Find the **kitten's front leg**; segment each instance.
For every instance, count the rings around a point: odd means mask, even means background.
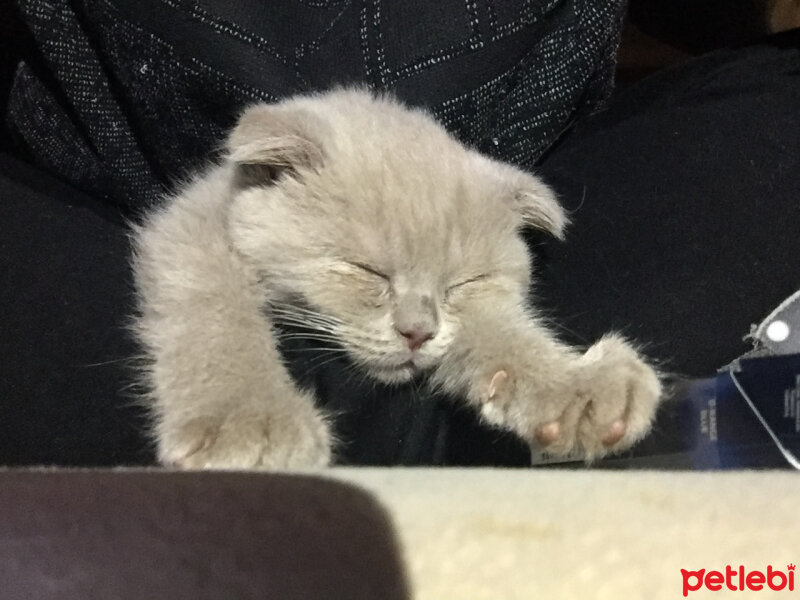
[[[330,462],[331,438],[328,424],[315,408],[312,395],[297,388],[281,363],[273,344],[272,333],[255,311],[243,310],[242,299],[218,297],[219,306],[193,304],[189,315],[183,308],[180,312],[147,317],[139,325],[147,327],[151,339],[160,332],[169,333],[170,337],[150,346],[154,362],[151,379],[154,392],[153,410],[159,459],[163,464],[187,468],[250,468],[275,469],[324,467]]]
[[[545,328],[526,315],[521,308],[512,307],[493,315],[477,316],[465,329],[435,376],[439,382],[452,391],[460,390],[488,423],[513,431],[527,441],[557,456],[575,452],[589,460],[628,448],[649,432],[661,392],[661,384],[655,372],[628,343],[616,336],[607,336],[582,353],[557,342]]]
[[[312,395],[297,388],[279,357],[270,324],[260,312],[261,301],[256,278],[231,250],[220,224],[225,222],[215,205],[191,198],[192,202],[178,200],[166,212],[156,215],[137,233],[134,269],[140,300],[140,314],[136,321],[136,331],[149,359],[148,375],[159,460],[164,464],[188,468],[303,468],[324,466],[330,462],[331,438],[327,422],[314,406]]]
[[[237,399],[241,406],[222,415],[205,412],[186,418],[173,419],[166,413],[158,426],[158,445],[160,461],[165,465],[191,469],[301,469],[326,467],[330,461],[330,434],[328,425],[314,410],[308,410],[313,399],[294,390],[289,390],[280,400],[274,395],[262,394],[257,397],[259,403],[251,403],[245,396]]]

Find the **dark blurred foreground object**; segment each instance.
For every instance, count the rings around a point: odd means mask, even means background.
[[[9,600],[24,598],[102,600],[121,598],[128,600],[174,599],[301,600],[406,600],[411,596],[389,517],[373,497],[355,486],[314,477],[236,473],[190,473],[143,471],[0,471],[0,505],[5,509],[0,525],[0,578],[3,582],[2,598]]]

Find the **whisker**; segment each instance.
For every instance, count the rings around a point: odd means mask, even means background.
[[[278,316],[273,319],[274,322],[290,325],[295,325],[302,328],[319,329],[321,330],[332,331],[339,329],[339,327],[324,323],[319,323],[305,319],[296,318],[292,317]]]
[[[412,385],[411,387],[412,391],[412,395],[416,403],[421,403],[422,395],[420,389],[421,383],[418,377],[414,377],[411,381]]]
[[[346,350],[341,348],[319,347],[312,347],[310,348],[288,348],[283,351],[287,352],[287,353],[291,352],[296,353],[303,352],[322,351],[334,353],[346,354],[348,352]]]
[[[330,363],[341,359],[341,355],[335,355],[319,362],[312,363],[311,368],[306,371],[305,373],[307,376],[318,370],[320,368]]]
[[[283,315],[310,320],[314,320],[327,323],[333,325],[338,325],[342,324],[341,320],[335,317],[293,305],[277,306],[272,305],[270,309],[273,314],[279,315]]]
[[[305,319],[306,320],[313,320],[322,321],[333,324],[337,324],[341,320],[317,313],[305,313],[287,309],[272,309],[269,313],[278,316],[286,316]]]
[[[89,368],[105,366],[118,363],[131,362],[133,358],[123,358],[113,359],[105,361],[93,363],[86,363],[73,366],[81,368]]]
[[[335,336],[331,336],[320,333],[289,333],[285,334],[279,334],[278,337],[281,340],[309,340],[339,342],[339,338]]]
[[[361,376],[362,380],[367,377],[363,370],[358,368],[355,364],[349,362],[342,374],[347,374],[347,377],[344,382],[344,386],[347,387],[353,379],[353,378],[357,376]]]
[[[292,305],[286,305],[286,307],[279,307],[275,308],[272,315],[275,322],[304,329],[314,330],[336,335],[340,337],[345,335],[357,340],[368,341],[372,344],[378,343],[386,347],[391,347],[392,341],[381,339],[380,331],[366,332],[347,324],[338,318],[320,314],[320,313]]]
[[[272,321],[276,324],[285,325],[302,330],[307,330],[318,331],[328,333],[333,333],[339,330],[338,329],[330,326],[317,324],[306,321],[294,321],[286,319],[276,319]]]

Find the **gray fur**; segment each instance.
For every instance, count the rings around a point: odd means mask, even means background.
[[[296,468],[325,466],[331,460],[332,442],[328,420],[314,407],[312,395],[295,385],[278,355],[271,319],[279,318],[314,328],[320,340],[337,340],[367,375],[385,382],[406,382],[419,371],[428,372],[432,384],[464,398],[488,421],[560,454],[577,448],[590,458],[627,447],[648,432],[661,389],[657,375],[626,342],[611,335],[582,353],[559,342],[526,304],[532,260],[519,233],[522,227],[539,227],[561,238],[568,220],[550,190],[534,176],[481,155],[459,144],[425,113],[361,90],[339,90],[248,108],[230,136],[226,158],[195,179],[136,230],[134,270],[141,305],[135,328],[150,360],[148,376],[160,461],[189,468]],[[625,434],[608,444],[608,428],[622,419]],[[542,426],[558,422],[556,439],[542,439]]]

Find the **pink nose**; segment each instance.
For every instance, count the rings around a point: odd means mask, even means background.
[[[434,337],[434,333],[418,329],[412,329],[407,331],[398,329],[398,333],[406,339],[409,349],[413,351],[417,350],[426,342]]]

